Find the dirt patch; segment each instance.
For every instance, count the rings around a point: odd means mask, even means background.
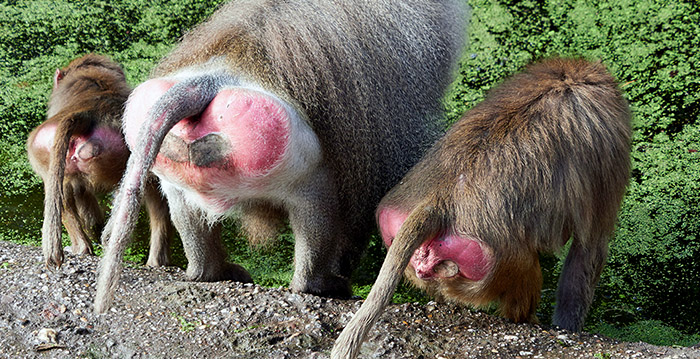
[[[336,337],[362,302],[351,300],[344,301],[293,293],[285,288],[272,289],[232,282],[200,283],[184,282],[184,271],[176,268],[151,269],[142,267],[125,268],[113,308],[107,314],[95,315],[92,310],[95,273],[98,258],[67,255],[65,264],[58,270],[52,271],[45,268],[38,249],[0,241],[0,357],[13,358],[37,357],[42,358],[195,358],[327,358]],[[361,358],[700,358],[700,349],[651,346],[644,343],[620,343],[610,339],[585,333],[577,334],[530,325],[515,325],[500,318],[452,305],[430,303],[426,305],[407,304],[390,306],[373,330],[362,351]]]

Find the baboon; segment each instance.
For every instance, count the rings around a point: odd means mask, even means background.
[[[30,133],[27,143],[28,157],[33,168],[43,180],[45,191],[42,236],[43,253],[47,266],[60,266],[64,258],[61,240],[61,220],[65,226],[71,241],[71,251],[76,254],[93,254],[92,241],[98,238],[104,225],[104,213],[98,202],[96,195],[113,191],[125,170],[129,152],[125,144],[121,130],[121,118],[124,105],[131,91],[120,65],[103,56],[89,54],[74,60],[66,67],[55,71],[53,89],[48,105],[47,120]],[[156,179],[152,178],[147,184],[145,201],[150,216],[151,248],[147,264],[153,266],[168,264],[169,236],[174,232],[170,223],[167,205],[157,188]]]
[[[462,1],[399,0],[394,2],[306,0],[277,1],[251,0],[229,2],[189,34],[154,70],[153,78],[137,87],[129,98],[124,117],[125,136],[132,152],[108,227],[114,229],[103,236],[108,246],[100,267],[95,308],[98,313],[108,308],[120,271],[120,263],[149,168],[160,178],[185,249],[188,279],[199,281],[232,280],[251,282],[248,271],[227,261],[220,237],[220,218],[236,215],[256,243],[274,236],[278,225],[287,217],[295,237],[295,259],[291,290],[327,296],[346,297],[351,293],[349,278],[374,226],[373,212],[380,199],[410,168],[439,135],[440,100],[450,82],[464,41],[466,9]]]
[[[477,305],[498,301],[501,314],[516,322],[534,321],[542,283],[538,253],[559,251],[568,241],[572,241],[558,285],[554,324],[574,332],[581,329],[607,254],[608,244],[628,180],[630,167],[630,115],[627,103],[618,89],[615,81],[602,64],[578,59],[554,58],[532,65],[493,90],[484,101],[468,112],[382,200],[377,208],[377,219],[388,253],[370,294],[338,339],[332,353],[332,358],[354,358],[369,330],[389,302],[402,273],[415,285],[440,298]]]

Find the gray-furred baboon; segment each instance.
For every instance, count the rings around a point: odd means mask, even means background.
[[[150,169],[159,176],[188,259],[187,278],[199,281],[225,280],[252,281],[248,273],[240,266],[228,262],[221,241],[219,219],[238,213],[244,228],[256,243],[275,235],[279,223],[287,217],[295,236],[295,266],[291,290],[322,295],[345,297],[351,294],[348,280],[374,226],[373,212],[380,199],[410,168],[439,135],[440,100],[451,79],[465,37],[465,4],[456,0],[403,0],[390,2],[307,0],[275,1],[249,0],[230,2],[183,38],[182,43],[155,68],[154,78],[137,87],[130,97],[124,117],[125,134],[132,153],[108,227],[114,229],[102,237],[109,243],[100,267],[95,308],[98,312],[108,309],[119,275],[121,257],[134,222],[144,178]]]
[[[43,179],[45,188],[44,217],[42,232],[43,252],[47,266],[60,266],[64,259],[61,241],[61,220],[65,226],[71,241],[71,251],[76,254],[92,254],[92,241],[98,238],[104,225],[104,213],[96,197],[96,193],[107,193],[115,188],[125,170],[129,154],[121,130],[121,119],[124,105],[131,91],[120,65],[103,56],[89,54],[74,60],[65,68],[56,70],[54,77],[54,86],[48,105],[47,120],[30,133],[27,143],[28,157],[33,168]],[[149,180],[146,190],[146,205],[149,213],[151,232],[151,248],[147,264],[153,266],[168,264],[169,238],[174,232],[170,223],[167,204],[157,188],[155,178]]]
[[[594,289],[607,255],[608,243],[629,177],[630,117],[628,106],[613,78],[601,64],[578,59],[555,58],[532,65],[493,90],[485,100],[467,113],[382,200],[376,212],[382,237],[390,249],[376,281],[367,299],[337,340],[331,356],[335,358],[354,358],[369,330],[389,302],[402,273],[418,287],[447,300],[482,305],[497,299],[503,316],[517,322],[534,321],[542,283],[538,253],[559,251],[572,237],[572,243],[559,281],[554,324],[569,330],[580,330],[593,297]]]

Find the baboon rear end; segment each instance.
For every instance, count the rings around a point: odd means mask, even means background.
[[[593,297],[593,293],[607,254],[608,244],[629,177],[630,163],[630,116],[628,107],[615,82],[603,65],[576,59],[550,59],[529,67],[490,92],[485,100],[467,113],[384,198],[378,207],[377,216],[383,239],[390,248],[378,278],[367,300],[336,342],[335,357],[354,357],[363,337],[388,302],[402,272],[417,286],[448,300],[482,305],[497,300],[504,316],[518,322],[534,320],[542,282],[537,253],[558,251],[572,238],[572,244],[559,282],[554,324],[570,330],[580,330]]]

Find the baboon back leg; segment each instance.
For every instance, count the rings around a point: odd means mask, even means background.
[[[189,205],[184,196],[179,190],[170,186],[163,186],[169,204],[172,221],[181,238],[188,262],[186,274],[189,279],[195,281],[207,281],[230,280],[242,282],[252,282],[252,278],[245,269],[238,265],[226,262],[227,255],[221,240],[221,231],[222,225],[218,223],[212,225],[207,222],[205,213],[200,210]]]
[[[150,180],[147,184],[145,189],[144,200],[149,217],[150,237],[150,245],[149,256],[146,264],[153,267],[162,266],[166,266],[170,264],[170,241],[174,232],[170,219],[170,215],[167,202],[159,190],[156,180]]]
[[[64,187],[64,211],[62,220],[71,240],[71,252],[75,254],[93,254],[92,241],[100,236],[104,223],[104,216],[97,200],[94,194],[86,188],[84,184],[74,180],[67,183]]]
[[[592,302],[595,289],[607,256],[608,246],[608,238],[604,235],[592,237],[596,240],[586,245],[582,245],[581,241],[575,237],[568,254],[559,280],[557,292],[557,302],[553,320],[553,324],[565,329],[573,331],[578,331],[582,329],[585,320],[585,316]]]
[[[337,210],[338,206],[332,187],[332,182],[325,171],[319,170],[315,176],[302,186],[287,206],[290,224],[295,236],[295,268],[290,288],[295,291],[333,297],[349,297],[351,293],[348,277],[339,276],[339,266],[338,243],[343,243],[349,241]]]
[[[91,243],[100,237],[105,225],[105,218],[104,209],[100,206],[97,195],[86,187],[84,183],[80,187],[80,193],[76,195],[76,202],[83,228],[85,228],[88,235],[88,239]]]
[[[349,240],[338,242],[336,251],[338,253],[336,257],[338,261],[338,275],[344,278],[350,278],[352,275],[354,270],[358,267],[360,260],[364,254],[369,242],[371,232],[367,229],[373,227],[373,223],[368,225],[366,221],[360,224],[356,223],[356,228],[349,228],[345,232]]]
[[[519,263],[518,267],[511,271],[505,271],[511,273],[522,273],[518,278],[512,277],[509,279],[510,285],[500,299],[500,311],[503,316],[517,323],[524,322],[538,322],[535,313],[541,296],[542,280],[542,275],[538,257],[536,253],[533,258],[527,258]]]

